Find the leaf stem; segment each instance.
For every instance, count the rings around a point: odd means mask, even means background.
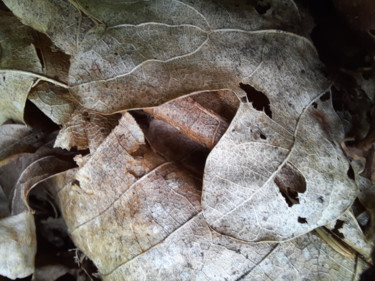
[[[40,74],[35,73],[27,71],[10,69],[0,69],[0,73],[7,72],[5,73],[10,73],[21,74],[30,76],[38,78],[41,80],[46,81],[61,87],[68,89],[70,87],[66,84]]]

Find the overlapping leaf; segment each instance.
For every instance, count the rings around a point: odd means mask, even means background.
[[[1,42],[0,63],[0,124],[4,123],[7,119],[13,119],[23,123],[23,112],[28,94],[36,78],[17,71],[18,70],[41,73],[42,69],[36,50],[32,42],[32,30],[19,22],[12,14],[0,10],[0,38]],[[1,71],[5,69],[8,71]]]
[[[322,67],[311,41],[288,31],[304,34],[298,27],[301,19],[294,1],[176,1],[172,0],[131,2],[70,0],[3,1],[5,4],[26,24],[45,34],[62,50],[72,56],[68,79],[69,87],[55,80],[55,87],[42,82],[31,91],[30,99],[56,123],[64,125],[54,145],[66,148],[90,149],[90,155],[75,157],[78,167],[49,179],[50,174],[65,170],[69,165],[55,161],[56,166],[48,166],[52,156],[41,158],[37,153],[23,163],[20,180],[17,173],[3,176],[6,192],[13,189],[11,176],[20,188],[11,199],[21,201],[34,185],[42,180],[55,191],[73,241],[95,263],[104,280],[138,279],[167,280],[231,280],[285,279],[354,280],[365,264],[360,258],[355,260],[341,256],[310,231],[336,220],[350,207],[357,194],[357,186],[347,174],[349,166],[340,148],[343,130],[331,104],[329,83],[322,73]],[[191,93],[223,89],[235,93],[241,102],[235,118],[229,127],[230,119],[208,106],[209,98],[202,104],[193,96],[172,100]],[[131,113],[121,112],[121,119],[99,115],[154,106],[160,107]],[[65,63],[60,67],[51,67],[57,80],[66,81]],[[204,172],[203,195],[199,178],[206,155],[212,147]],[[191,159],[196,155],[203,156],[197,166]],[[15,206],[15,214],[25,210],[25,205]],[[368,245],[352,243],[359,251]],[[68,89],[78,106],[59,85]],[[275,269],[282,264],[288,265],[282,272]],[[239,102],[230,102],[232,112]],[[8,164],[18,164],[14,158]],[[280,244],[276,242],[297,238]]]

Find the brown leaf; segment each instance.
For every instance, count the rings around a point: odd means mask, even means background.
[[[56,86],[46,82],[41,82],[32,89],[28,97],[28,99],[32,102],[48,117],[55,123],[60,125],[65,124],[71,121],[71,116],[73,112],[77,107],[71,98],[68,90],[64,88]]]
[[[225,132],[228,126],[230,120],[226,120],[217,113],[205,107],[205,105],[212,104],[208,102],[199,103],[195,101],[194,96],[171,101],[158,107],[147,110],[145,111],[151,113],[156,118],[164,121],[176,128],[183,134],[198,143],[210,149],[213,148]],[[195,96],[204,96],[214,104],[220,104],[224,112],[226,107],[228,111],[238,109],[239,99],[232,100],[230,92],[226,95],[221,92],[208,92]],[[199,99],[204,101],[204,97]]]
[[[81,107],[77,106],[74,112],[69,116],[69,120],[64,124],[57,137],[54,146],[69,150],[73,147],[75,147],[79,150],[84,150],[89,148],[92,154],[102,142],[110,133],[114,127],[118,124],[119,115],[105,116],[88,111]],[[67,114],[66,110],[62,113]]]

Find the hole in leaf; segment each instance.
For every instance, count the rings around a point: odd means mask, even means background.
[[[356,217],[356,219],[363,232],[366,233],[370,228],[371,221],[370,220],[370,213],[367,211],[365,211],[361,213]]]
[[[318,199],[318,200],[320,203],[324,203],[324,199],[323,196],[319,196]]]
[[[340,228],[341,230],[344,224],[344,221],[340,220],[337,220],[334,228],[332,231],[335,235],[341,239],[345,238],[344,237],[344,235],[340,232]]]
[[[250,101],[255,109],[259,111],[264,111],[266,115],[268,115],[271,119],[272,117],[272,112],[270,108],[270,102],[267,96],[263,93],[259,91],[258,91],[253,87],[247,84],[244,84],[240,83],[240,88],[246,92],[249,103]]]
[[[263,1],[258,1],[256,4],[255,8],[257,12],[261,15],[265,14],[271,7],[272,6],[268,3]]]
[[[78,180],[74,180],[72,183],[72,185],[76,185],[76,186],[80,187],[80,182]]]
[[[299,193],[304,193],[306,190],[306,182],[304,177],[292,164],[286,163],[282,168],[278,174],[275,178],[274,182],[278,186],[281,193],[289,207],[291,207],[295,204],[299,204]]]
[[[245,97],[241,97],[241,102],[246,103],[247,102],[247,98]]]
[[[300,217],[298,217],[298,222],[302,224],[306,224],[307,222],[306,218]]]
[[[318,107],[317,103],[315,102],[313,102],[312,105],[315,109]]]
[[[261,133],[260,136],[260,138],[266,140],[267,138],[265,135]]]
[[[354,171],[351,165],[349,165],[349,168],[347,172],[347,175],[350,179],[355,180],[355,176]]]
[[[26,123],[27,124],[31,127],[38,128],[42,128],[47,132],[52,132],[60,129],[58,125],[56,124],[47,116],[33,103],[29,100],[27,100],[26,103],[24,113],[24,119]]]
[[[325,101],[329,100],[330,98],[330,92],[326,92],[323,96],[320,97],[320,100],[324,102]]]
[[[36,52],[42,67],[43,70],[44,68],[44,61],[41,49],[39,48],[35,48],[36,50]]]

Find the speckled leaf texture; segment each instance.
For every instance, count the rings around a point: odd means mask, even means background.
[[[33,87],[29,99],[57,124],[62,125],[54,146],[80,153],[74,159],[78,167],[63,163],[41,178],[44,185],[55,195],[74,244],[95,264],[102,280],[344,280],[357,280],[359,272],[368,266],[360,257],[350,258],[338,253],[313,231],[327,224],[327,229],[334,229],[339,217],[343,220],[343,234],[354,237],[345,241],[368,257],[369,250],[361,231],[347,212],[358,194],[356,183],[348,175],[349,165],[340,147],[344,134],[341,122],[332,107],[331,87],[314,46],[309,39],[297,6],[292,0],[251,1],[171,0],[148,1],[84,0],[2,0],[22,22],[47,36],[60,49],[59,60],[52,69],[57,78],[53,86],[48,80]],[[32,189],[50,158],[42,158],[35,167],[38,173],[25,183],[24,190]],[[197,150],[203,158],[204,172],[191,161]],[[216,108],[218,103],[234,112],[227,118]],[[69,73],[66,64],[60,63],[69,58]]]

